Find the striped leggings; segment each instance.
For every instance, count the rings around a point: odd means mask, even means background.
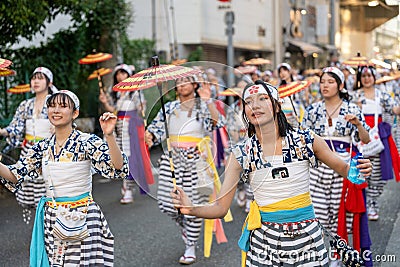
[[[369,158],[373,166],[372,167],[372,172],[371,176],[366,178],[368,185],[367,190],[366,188],[367,203],[367,207],[373,207],[377,209],[379,208],[378,201],[377,201],[379,197],[383,192],[384,187],[387,181],[381,180],[382,175],[381,174],[381,164],[379,154],[378,156]]]
[[[158,205],[160,210],[173,218],[182,229],[181,230],[182,238],[187,246],[191,246],[196,244],[200,236],[203,219],[187,215],[180,215],[173,206],[170,193],[173,189],[173,184],[168,157],[166,155],[162,155],[160,164],[158,192]],[[176,184],[184,190],[191,200],[193,204],[205,204],[208,200],[208,196],[200,195],[194,188],[196,185],[198,179],[195,164],[196,160],[199,158],[198,154],[194,153],[194,150],[188,149],[180,149],[174,153],[173,161],[175,169]]]

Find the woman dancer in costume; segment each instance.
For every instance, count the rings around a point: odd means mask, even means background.
[[[213,205],[203,206],[194,205],[183,188],[177,187],[171,194],[176,208],[180,209],[181,213],[206,218],[216,218],[224,216],[228,210],[234,196],[240,172],[244,171],[246,177],[251,186],[255,199],[252,203],[239,243],[240,248],[244,251],[243,265],[250,266],[281,266],[285,265],[296,266],[326,266],[328,262],[328,255],[322,238],[320,225],[315,217],[314,211],[309,191],[309,165],[315,167],[317,163],[317,158],[345,177],[349,169],[349,165],[336,156],[329,148],[323,139],[308,130],[298,130],[291,127],[281,109],[277,88],[257,80],[255,84],[250,84],[244,90],[242,99],[244,107],[243,118],[248,124],[248,138],[236,146],[228,161],[225,177],[219,196]],[[369,175],[371,171],[371,165],[368,159],[360,159],[358,167],[364,175]]]
[[[122,154],[117,144],[113,133],[117,117],[111,113],[104,113],[100,118],[100,122],[106,141],[92,134],[83,133],[73,128],[73,120],[79,116],[79,100],[75,94],[70,91],[62,90],[47,98],[48,117],[55,129],[55,135],[38,142],[23,155],[16,164],[7,166],[0,163],[0,181],[13,191],[17,190],[26,179],[37,179],[42,172],[46,186],[46,196],[42,197],[38,205],[33,229],[30,253],[30,266],[69,266],[73,265],[86,266],[113,266],[113,250],[114,238],[109,228],[106,220],[98,205],[91,197],[92,183],[91,167],[103,176],[112,179],[121,179],[127,177],[129,173],[127,157]],[[69,207],[70,211],[78,211],[86,213],[86,220],[89,236],[82,240],[62,240],[53,233],[57,211],[61,206]],[[56,208],[54,205],[55,198]]]
[[[142,194],[150,193],[149,184],[154,184],[154,180],[151,168],[149,153],[144,141],[144,119],[141,114],[146,108],[146,103],[142,93],[138,91],[130,92],[115,92],[114,90],[109,98],[106,93],[100,92],[99,99],[106,111],[115,113],[118,118],[116,126],[116,140],[120,147],[129,158],[130,172],[129,178],[124,180],[121,190],[122,196],[120,203],[123,204],[133,203],[134,199],[134,185],[136,180]],[[133,74],[131,67],[125,64],[119,64],[114,69],[113,75],[114,79],[114,85],[126,79]]]
[[[379,216],[379,211],[378,198],[382,193],[387,180],[393,179],[393,172],[398,182],[400,180],[399,165],[400,160],[398,152],[394,142],[391,136],[391,125],[382,121],[382,114],[386,112],[392,114],[400,115],[400,108],[386,91],[382,91],[375,87],[376,76],[377,74],[375,68],[371,66],[359,66],[357,73],[357,77],[354,100],[360,107],[368,125],[372,128],[375,126],[374,117],[376,112],[379,116],[378,120],[379,134],[382,140],[384,137],[388,142],[384,142],[385,148],[382,152],[369,158],[373,165],[373,171],[371,176],[367,180],[368,184],[367,191],[367,202],[368,216],[369,220],[378,220]]]
[[[195,77],[187,77],[176,80],[176,92],[178,96],[178,100],[171,102],[165,103],[165,111],[167,116],[168,128],[172,150],[172,160],[176,177],[176,184],[183,187],[188,193],[196,204],[203,204],[208,202],[210,196],[199,193],[196,188],[198,180],[198,176],[196,168],[196,164],[202,156],[210,166],[214,177],[214,181],[219,178],[216,170],[210,148],[210,140],[209,136],[214,128],[222,127],[224,122],[223,118],[216,108],[211,96],[210,85],[205,81],[199,89],[200,84],[195,79]],[[194,263],[196,259],[195,248],[200,235],[202,223],[203,219],[187,215],[183,216],[177,212],[173,205],[172,200],[169,194],[173,186],[173,181],[171,175],[171,169],[168,154],[163,154],[161,160],[159,174],[158,199],[158,204],[161,211],[172,217],[181,228],[182,238],[186,246],[184,254],[180,257],[179,262],[183,264],[190,264]],[[160,144],[165,138],[164,115],[161,110],[148,127],[146,133],[146,142],[150,147],[154,144]],[[205,255],[210,248],[205,247]],[[207,230],[207,224],[205,224],[205,233]]]
[[[18,107],[12,120],[8,126],[0,130],[0,135],[7,137],[7,142],[14,147],[22,146],[21,156],[25,156],[29,148],[39,141],[43,139],[51,136],[54,131],[54,127],[49,123],[45,101],[47,96],[57,91],[53,83],[53,74],[48,68],[42,67],[38,67],[33,71],[30,81],[31,91],[35,93],[35,97],[22,101]],[[16,193],[16,200],[23,208],[23,219],[28,225],[31,218],[32,209],[34,209],[40,199],[46,192],[43,178],[39,177],[38,179],[25,181]]]
[[[320,78],[320,90],[323,100],[312,104],[306,110],[302,125],[304,129],[310,129],[323,138],[331,149],[343,158],[347,164],[351,157],[352,148],[349,147],[352,143],[352,136],[357,141],[368,143],[370,140],[368,132],[369,128],[359,107],[355,104],[350,102],[348,93],[344,88],[345,76],[337,67],[327,67],[322,70],[322,74]],[[317,169],[310,169],[310,191],[316,216],[324,227],[344,238],[347,236],[346,225],[346,214],[344,210],[345,203],[349,204],[350,194],[356,192],[353,190],[361,190],[358,196],[362,195],[362,188],[351,184],[350,182],[325,164],[322,163]],[[360,210],[365,210],[365,202],[356,197],[357,201],[351,205],[360,204]],[[359,232],[360,225],[359,220],[359,215],[357,215],[355,227],[355,232]],[[352,213],[348,213],[348,229],[352,229],[351,225],[352,221]],[[363,230],[368,236],[368,224],[366,220],[362,225]],[[364,248],[369,247],[369,242],[363,242]],[[344,228],[338,229],[338,221]],[[344,211],[339,215],[339,206]],[[359,244],[354,248],[359,249]],[[359,239],[358,233],[355,238]],[[358,244],[357,242],[353,241],[353,244]]]

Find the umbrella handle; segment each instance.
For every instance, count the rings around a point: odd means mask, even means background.
[[[164,123],[166,138],[168,154],[170,167],[172,181],[173,183],[173,189],[176,193],[177,189],[176,191],[177,184],[176,186],[176,180],[173,162],[172,154],[169,137],[169,133],[167,119],[164,103],[162,91],[162,84],[161,82],[157,82],[157,86],[160,96],[161,107],[164,117]],[[177,209],[179,216],[181,213],[180,208]]]

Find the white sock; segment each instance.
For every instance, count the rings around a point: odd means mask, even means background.
[[[195,254],[195,245],[190,246],[186,245],[186,249],[184,255],[186,257],[190,256],[195,257],[196,257]]]

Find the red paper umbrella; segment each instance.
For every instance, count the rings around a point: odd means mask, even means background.
[[[0,58],[0,68],[5,68],[12,64],[13,63],[9,60]]]
[[[7,92],[9,93],[16,94],[20,94],[30,92],[30,84],[20,84],[22,85],[18,85],[14,87],[8,89]]]
[[[0,68],[0,77],[11,76],[17,75],[15,74],[17,73],[13,70],[5,68]]]
[[[279,94],[279,97],[282,98],[293,95],[294,94],[303,90],[311,85],[311,82],[309,81],[294,81],[294,82],[284,85],[279,86],[278,90]]]
[[[185,77],[199,74],[201,72],[198,70],[182,66],[168,65],[154,65],[151,67],[143,70],[135,74],[119,83],[113,87],[113,91],[133,91],[140,90],[152,87],[157,85],[158,83]]]
[[[152,67],[143,70],[137,73],[117,84],[113,88],[114,91],[133,91],[146,89],[155,86],[157,86],[159,92],[162,111],[165,119],[167,117],[164,104],[162,89],[162,82],[166,82],[170,80],[177,80],[175,79],[196,75],[202,72],[200,70],[194,69],[188,67],[171,65],[160,65],[158,57],[154,56],[152,59]],[[168,145],[168,153],[170,165],[171,177],[175,189],[176,185],[176,181],[172,157],[172,152],[170,146]],[[167,121],[168,120],[164,120],[164,124],[167,143],[170,144],[169,139],[169,133]]]
[[[99,75],[100,77],[106,75],[110,73],[112,73],[112,69],[110,68],[101,68],[96,70],[91,74],[89,75],[87,79],[90,80],[97,78],[98,78]]]
[[[99,52],[99,53],[90,54],[79,60],[79,64],[92,64],[102,62],[112,58],[112,54],[104,53]]]
[[[243,93],[243,89],[241,88],[236,87],[234,88],[228,88],[222,92],[221,92],[217,95],[224,96],[239,96],[241,97]]]

